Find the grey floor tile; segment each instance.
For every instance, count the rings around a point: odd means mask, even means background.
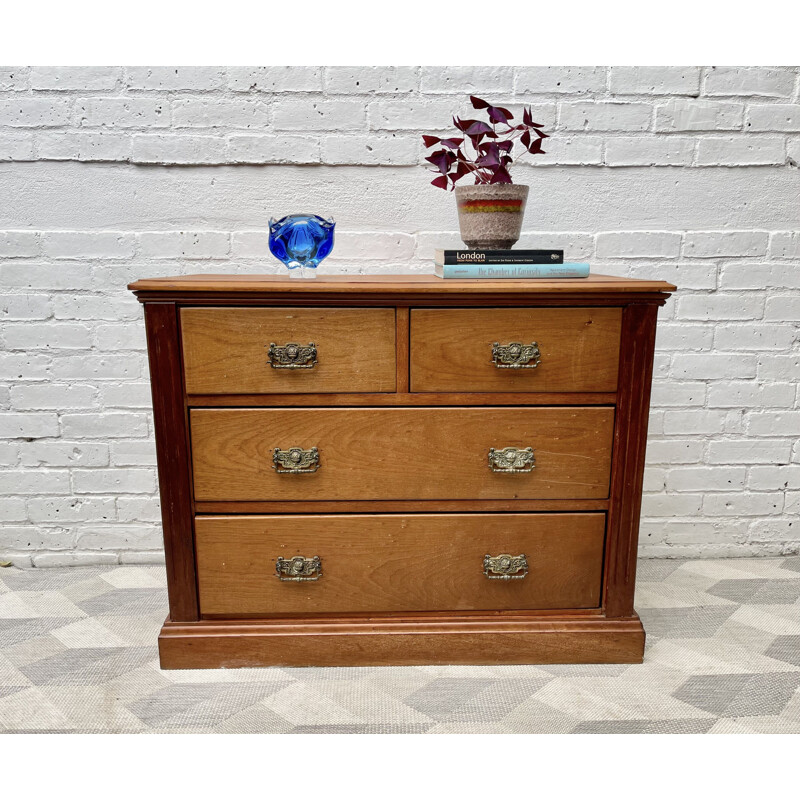
[[[290,667],[281,667],[282,672],[298,680],[308,682],[320,681],[360,680],[370,675],[374,675],[384,669],[394,669],[392,668],[368,667],[333,667],[329,668],[307,667],[296,668]]]
[[[665,720],[648,721],[641,731],[644,734],[702,734],[706,733],[716,724],[717,720],[713,718],[709,719]]]
[[[673,697],[681,701],[713,714],[721,715],[739,693],[747,684],[752,675],[748,674],[723,674],[719,675],[703,675],[695,676],[686,681],[677,691],[673,692]]]
[[[12,646],[41,636],[75,621],[75,617],[55,618],[40,618],[26,619],[0,619],[0,647],[4,650]]]
[[[598,677],[602,678],[609,677],[617,677],[621,675],[630,668],[629,664],[567,664],[563,665],[543,665],[539,668],[543,671],[555,677],[584,677],[591,678]]]
[[[36,591],[57,591],[97,577],[107,568],[106,567],[72,567],[60,569],[22,569],[10,568],[2,571],[2,579],[8,588],[13,590]]]
[[[755,604],[772,605],[791,604],[795,603],[800,597],[800,582],[784,580],[777,580],[775,581],[770,581],[755,594],[749,602]]]
[[[778,715],[782,712],[800,684],[800,673],[772,673],[752,675],[745,686],[726,708],[722,716],[731,717],[754,716]]]
[[[29,688],[29,686],[25,685],[7,685],[3,686],[0,686],[0,698],[9,696],[21,690]]]
[[[661,581],[666,579],[682,566],[686,562],[682,560],[664,559],[642,559],[638,561],[637,570],[637,580],[644,581]]]
[[[448,722],[473,722],[477,724],[500,722],[524,701],[530,698],[551,680],[547,678],[539,679],[501,680],[492,684],[466,702],[459,705],[446,717]]]
[[[472,678],[438,678],[405,698],[405,704],[414,709],[434,719],[441,720],[447,719],[456,709],[464,705],[491,685],[492,681]]]
[[[641,610],[640,615],[648,638],[711,638],[737,609],[737,605],[726,605],[724,606],[708,606],[681,608],[650,608]]]
[[[163,722],[156,724],[155,727],[177,726],[182,727],[217,726],[237,714],[249,708],[293,682],[288,680],[283,682],[272,682],[265,684],[228,684],[214,695],[182,710]],[[153,724],[149,718],[148,723]]]
[[[758,590],[767,584],[767,579],[758,579],[744,578],[742,579],[728,579],[720,581],[714,584],[706,589],[707,593],[719,597],[739,603],[748,603]]]
[[[722,717],[778,715],[782,712],[800,684],[800,672],[783,673],[710,675],[693,677],[672,694],[675,698]]]
[[[789,663],[800,667],[800,635],[787,635],[785,636],[778,636],[764,652],[765,656]]]
[[[20,667],[20,671],[36,685],[97,685],[106,682],[151,660],[154,654],[151,648],[131,647],[129,648],[72,648],[48,658]]]
[[[640,734],[644,732],[644,728],[649,724],[650,720],[595,720],[579,723],[571,732],[575,734]]]
[[[153,611],[166,609],[167,605],[167,595],[165,589],[140,588],[116,589],[109,586],[109,591],[105,593],[85,600],[75,604],[88,614],[97,616],[105,614],[124,615],[128,616],[136,613],[145,614]]]
[[[0,730],[0,733],[17,735],[24,734],[72,734],[81,732],[74,728],[56,729],[16,729]]]
[[[786,580],[745,579],[741,580],[723,580],[707,589],[707,593],[740,603],[766,605],[792,604],[800,598],[800,581]]]
[[[127,704],[127,708],[144,722],[154,727],[159,727],[167,723],[175,717],[184,713],[193,707],[216,697],[224,691],[225,685],[203,683],[201,684],[174,684],[140,700]]]
[[[20,641],[13,645],[0,648],[0,651],[10,664],[19,667],[36,662],[63,652],[66,648],[63,644],[50,634],[45,634],[29,639]]]
[[[423,734],[432,726],[420,724],[403,725],[383,724],[365,724],[363,725],[340,725],[318,726],[309,725],[297,726],[287,732],[291,734]]]
[[[259,703],[248,707],[232,715],[215,726],[215,732],[220,733],[251,734],[273,734],[290,732],[295,726],[284,718]]]

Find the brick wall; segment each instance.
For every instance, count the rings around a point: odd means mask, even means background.
[[[522,245],[564,246],[569,260],[590,260],[596,271],[673,280],[681,289],[661,312],[641,540],[643,554],[655,556],[775,554],[800,550],[800,411],[798,407],[800,295],[800,104],[798,68],[660,67],[508,67],[284,68],[49,67],[0,69],[0,551],[20,565],[159,560],[160,533],[145,347],[140,307],[124,286],[135,277],[192,272],[280,272],[267,250],[265,228],[269,215],[307,210],[334,215],[338,222],[335,252],[321,267],[326,272],[429,272],[433,246],[459,242],[453,197],[429,186],[421,165],[420,132],[440,130],[473,92],[514,108],[526,102],[553,132],[546,156],[518,164],[514,180],[532,186]]]

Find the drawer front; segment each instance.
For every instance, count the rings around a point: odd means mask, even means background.
[[[616,392],[620,342],[621,308],[516,308],[512,309],[490,308],[486,309],[412,309],[410,315],[410,387],[415,392]],[[538,354],[530,350],[519,359],[520,366],[507,366],[501,353],[496,364],[493,358],[493,345],[530,344],[536,342]],[[531,360],[522,364],[528,354]]]
[[[196,541],[201,614],[224,616],[416,611],[590,608],[599,606],[603,558],[604,514],[585,514],[248,516],[196,518]],[[518,558],[511,567],[517,578],[495,579],[485,576],[484,556],[504,555],[525,556],[527,571]],[[289,563],[295,557],[306,559],[306,581],[280,580],[275,571],[278,557]],[[289,568],[285,578],[294,576]]]
[[[434,408],[194,409],[190,412],[195,498],[200,501],[469,499],[604,498],[608,496],[614,410],[607,407],[552,407],[464,408]],[[292,447],[307,452],[296,464],[300,472],[287,472]],[[534,450],[530,455],[498,452],[509,447]],[[496,449],[491,467],[489,449]],[[518,472],[494,471],[510,467]]]
[[[188,394],[275,394],[354,392],[394,392],[396,384],[395,309],[295,308],[186,308],[181,311],[181,328],[186,388]],[[316,364],[313,357],[275,352],[270,363],[270,346],[273,342],[279,348],[291,343],[306,347],[313,342],[316,349]]]

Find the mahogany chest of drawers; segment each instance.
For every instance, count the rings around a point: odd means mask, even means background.
[[[638,530],[657,309],[675,288],[666,283],[596,275],[579,281],[451,281],[429,276],[357,276],[298,281],[269,276],[202,275],[140,280],[130,286],[145,307],[168,583],[169,615],[158,638],[162,668],[280,665],[490,664],[642,661],[645,633],[633,606]]]

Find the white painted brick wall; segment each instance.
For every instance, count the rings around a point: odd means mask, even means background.
[[[428,272],[434,246],[459,244],[453,198],[428,185],[419,133],[449,130],[451,114],[470,111],[466,95],[478,93],[514,110],[528,103],[552,134],[543,157],[518,164],[515,180],[532,186],[521,247],[565,247],[569,260],[590,260],[595,271],[669,280],[681,287],[660,313],[641,540],[642,554],[655,556],[776,554],[800,551],[800,175],[800,69],[793,67],[11,67],[0,68],[0,494],[0,553],[23,565],[152,562],[161,558],[159,511],[142,310],[124,286],[139,276],[193,272],[280,272],[267,251],[266,223],[271,215],[307,209],[333,215],[338,221],[336,249],[321,269],[327,272]]]
[[[744,105],[739,103],[698,100],[675,99],[656,106],[655,128],[656,132],[690,131],[742,130]]]
[[[794,94],[796,83],[796,77],[791,71],[765,68],[716,67],[706,72],[704,84],[704,94],[711,96],[739,96],[750,97],[791,98]]]
[[[43,67],[39,66],[30,68],[29,86],[35,90],[70,91],[111,91],[117,89],[122,77],[122,68],[97,66],[85,67],[57,67],[51,66]]]
[[[609,71],[608,89],[613,95],[686,95],[695,97],[699,95],[701,69],[697,67],[612,67]]]
[[[649,104],[640,102],[592,102],[561,103],[559,115],[559,127],[569,131],[626,131],[645,131],[652,127],[653,106]]]

